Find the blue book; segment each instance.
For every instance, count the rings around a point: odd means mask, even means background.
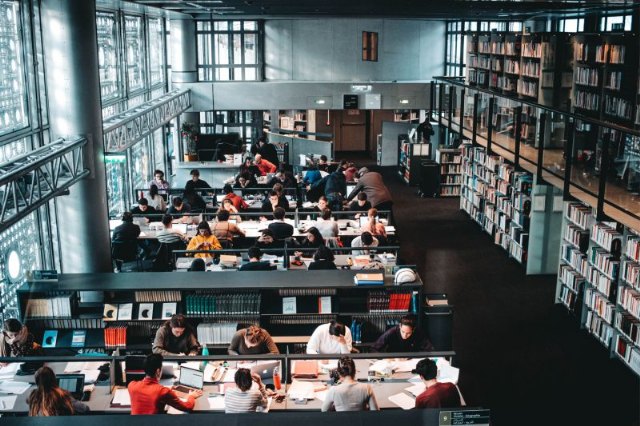
[[[46,330],[43,336],[42,347],[47,348],[55,348],[57,342],[58,330]]]
[[[72,336],[71,347],[84,347],[86,339],[86,330],[74,330]]]

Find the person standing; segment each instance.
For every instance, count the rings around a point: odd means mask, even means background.
[[[202,390],[193,390],[188,393],[187,400],[183,402],[177,394],[171,389],[160,384],[159,382],[162,372],[163,355],[155,353],[147,356],[144,362],[145,379],[131,382],[128,386],[131,403],[131,415],[144,415],[163,414],[166,404],[181,411],[191,411],[195,405],[195,399],[202,395]]]
[[[382,210],[387,210],[391,211],[393,203],[391,194],[383,181],[382,175],[376,172],[371,172],[367,167],[363,167],[357,172],[358,182],[356,186],[347,197],[347,201],[351,201],[361,190],[367,194],[367,198],[373,207]]]
[[[455,385],[447,382],[438,382],[436,378],[437,376],[437,368],[436,363],[432,360],[427,358],[419,361],[412,373],[419,375],[426,387],[426,390],[416,397],[415,408],[457,408],[461,407],[460,395]]]
[[[328,392],[321,408],[322,412],[331,411],[347,411],[378,410],[377,402],[372,388],[370,384],[356,382],[355,377],[356,369],[354,361],[349,357],[343,357],[338,360],[337,371],[339,378],[339,385],[331,387]]]
[[[161,193],[166,194],[170,188],[170,186],[169,182],[164,179],[164,172],[161,170],[155,170],[154,173],[154,178],[151,182],[150,181],[148,186],[150,187],[154,184],[160,192]]]
[[[44,366],[37,370],[34,377],[36,389],[32,390],[27,399],[27,403],[29,407],[29,416],[58,416],[89,413],[90,409],[87,405],[74,399],[68,392],[58,386],[55,374],[51,368]]]

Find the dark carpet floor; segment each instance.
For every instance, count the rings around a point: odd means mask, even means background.
[[[455,365],[461,369],[459,385],[468,405],[491,408],[493,425],[539,424],[590,425],[640,425],[640,379],[620,361],[609,358],[608,352],[596,339],[580,328],[576,320],[562,306],[554,304],[556,276],[526,276],[523,267],[508,257],[459,207],[459,199],[424,199],[416,197],[416,189],[402,184],[392,167],[382,170],[394,198],[394,211],[401,248],[401,259],[417,265],[426,286],[425,291],[447,293],[451,304],[455,305],[453,344],[456,352]]]

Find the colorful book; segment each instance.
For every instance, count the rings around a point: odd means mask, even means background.
[[[116,321],[117,319],[118,309],[117,305],[109,304],[105,304],[104,306],[103,319],[105,321]]]
[[[153,319],[153,314],[154,304],[152,303],[140,303],[139,306],[138,316],[138,320],[149,320]]]
[[[52,348],[56,347],[58,332],[58,330],[46,330],[43,336],[42,347],[47,348]]]
[[[83,347],[85,346],[86,336],[86,330],[74,330],[72,336],[71,347]]]
[[[117,317],[118,321],[125,321],[132,320],[133,303],[123,303],[125,304],[120,304],[118,307],[118,313]]]
[[[175,302],[169,302],[167,303],[163,303],[162,308],[162,319],[169,319],[174,315],[177,313],[177,303]]]

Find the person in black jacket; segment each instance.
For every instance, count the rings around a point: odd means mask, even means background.
[[[430,351],[434,350],[432,343],[422,331],[416,328],[416,318],[412,315],[404,315],[401,319],[399,324],[389,329],[379,337],[372,347],[373,350],[379,352],[405,352]]]
[[[185,185],[185,195],[189,191],[193,191],[197,189],[201,189],[203,188],[207,189],[212,188],[206,181],[199,179],[200,173],[198,169],[194,169],[190,171],[191,180],[187,181]],[[184,195],[183,198],[187,198]]]
[[[264,201],[261,208],[262,212],[275,212],[276,208],[281,208],[286,211],[288,206],[282,203],[284,202],[276,190],[271,190],[268,195],[268,197]]]
[[[258,140],[256,145],[252,146],[251,150],[252,154],[259,154],[265,159],[272,163],[277,167],[279,166],[279,161],[276,146],[267,142],[266,136],[262,135]]]
[[[346,180],[342,169],[340,168],[329,175],[324,188],[325,195],[329,203],[329,207],[334,211],[338,211],[342,209],[343,200],[346,195]]]
[[[132,241],[136,241],[141,231],[139,226],[133,223],[133,214],[130,212],[125,212],[122,217],[122,224],[115,228],[112,235],[112,240],[118,242]]]
[[[138,216],[143,216],[148,222],[154,219],[158,220],[161,216],[159,216],[157,211],[155,208],[148,205],[148,200],[144,197],[138,200],[138,205],[131,210],[131,214]]]
[[[277,207],[273,214],[274,220],[270,225],[269,223],[268,229],[272,231],[275,239],[278,240],[283,240],[292,236],[294,231],[293,226],[289,224],[284,221],[285,215],[284,209]]]
[[[254,246],[248,249],[249,262],[243,265],[238,269],[241,271],[270,271],[275,269],[275,267],[271,266],[269,262],[265,262],[261,261],[262,253],[259,247]]]
[[[334,262],[335,257],[332,252],[329,248],[325,246],[320,246],[313,256],[314,261],[309,264],[308,270],[333,270],[337,269],[337,268]]]

